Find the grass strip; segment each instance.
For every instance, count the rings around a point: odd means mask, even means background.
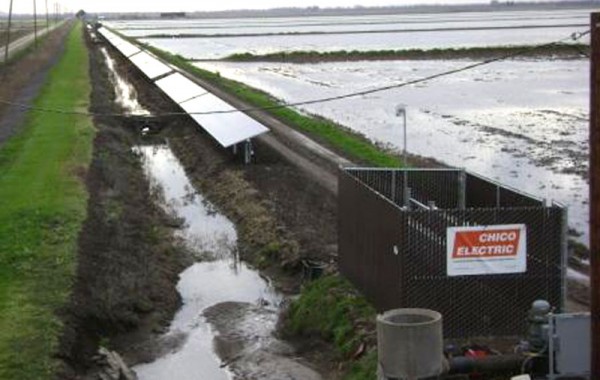
[[[489,47],[451,48],[417,49],[360,51],[356,50],[345,50],[325,52],[313,51],[285,51],[259,55],[248,53],[233,54],[221,59],[225,61],[246,62],[281,62],[304,63],[345,61],[372,60],[427,60],[468,59],[491,59],[514,54],[518,54],[520,58],[537,58],[541,57],[566,58],[579,58],[589,56],[591,47],[587,44],[563,44],[537,46],[525,45]]]
[[[65,303],[71,288],[74,272],[78,233],[86,215],[87,192],[81,178],[90,163],[94,130],[91,120],[87,116],[31,112],[27,115],[24,128],[0,149],[0,311],[0,379],[43,379],[52,378],[57,365],[54,355],[62,328],[57,312]],[[83,40],[81,24],[77,24],[67,38],[64,54],[56,66],[52,68],[43,87],[33,103],[38,107],[83,111],[88,109],[90,86],[88,74],[88,55]]]
[[[333,344],[340,360],[348,362],[352,361],[346,372],[345,379],[375,379],[376,368],[375,325],[376,312],[360,293],[346,280],[339,276],[327,276],[312,282],[304,287],[300,297],[292,302],[283,319],[283,332],[293,336],[318,337]],[[361,344],[365,344],[365,354],[358,360],[353,361],[352,355],[357,351]]]
[[[287,125],[300,131],[304,132],[348,157],[354,161],[370,165],[382,167],[401,167],[401,161],[399,157],[378,147],[365,137],[349,130],[345,127],[324,118],[312,115],[306,115],[287,107],[264,110],[269,114]],[[269,108],[283,105],[281,101],[264,92],[242,83],[229,79],[221,77],[218,73],[214,73],[198,68],[182,56],[169,53],[144,43],[144,47],[156,55],[191,74],[214,85],[238,98],[253,107],[260,108]]]

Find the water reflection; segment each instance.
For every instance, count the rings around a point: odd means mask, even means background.
[[[225,368],[221,368],[221,362],[213,350],[214,333],[202,314],[206,308],[226,301],[245,302],[263,305],[275,309],[282,299],[259,274],[239,260],[236,243],[237,237],[234,225],[200,194],[195,191],[180,163],[167,145],[135,147],[134,151],[141,157],[145,171],[153,189],[160,195],[163,207],[172,215],[183,220],[183,227],[177,232],[190,250],[203,257],[203,261],[193,265],[180,274],[180,280],[177,287],[183,301],[183,306],[174,317],[166,337],[175,337],[183,335],[187,337],[184,344],[151,363],[139,365],[134,368],[141,380],[176,379],[180,380],[205,379],[230,379],[233,375]]]
[[[131,84],[122,77],[119,74],[116,69],[116,64],[105,48],[103,47],[101,51],[104,57],[110,72],[110,78],[114,85],[115,93],[115,101],[125,109],[125,110],[134,115],[148,115],[151,113],[143,107],[137,100],[137,93]]]

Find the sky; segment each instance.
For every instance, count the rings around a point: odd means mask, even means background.
[[[488,3],[488,0],[372,0],[311,0],[307,0],[254,0],[250,2],[246,0],[228,0],[214,1],[180,0],[157,1],[143,0],[47,0],[49,11],[52,12],[54,2],[61,3],[63,8],[72,11],[83,9],[87,12],[148,12],[171,11],[210,11],[230,9],[264,9],[282,7],[305,7],[317,5],[323,8],[328,7],[351,7],[356,5],[369,6],[400,5],[427,4],[455,4]],[[14,13],[32,13],[33,1],[37,1],[38,12],[44,13],[46,0],[13,0]],[[0,0],[0,12],[7,13],[9,8],[9,0]]]

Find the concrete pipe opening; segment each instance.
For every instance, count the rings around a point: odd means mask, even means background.
[[[378,376],[379,380],[396,379],[403,379],[410,380],[423,379],[440,375],[443,370],[443,348],[442,315],[435,311],[424,309],[393,309],[377,316],[378,352]]]

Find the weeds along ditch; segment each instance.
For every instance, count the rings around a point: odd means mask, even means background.
[[[91,119],[80,115],[44,114],[29,111],[26,116],[23,127],[0,147],[0,263],[0,379],[40,379],[52,377],[59,364],[55,356],[63,324],[58,314],[68,299],[75,269],[78,232],[86,216],[87,193],[83,181],[91,156],[91,144],[94,134]],[[79,24],[68,35],[63,55],[51,70],[33,104],[38,107],[74,110],[87,109],[89,92],[88,59]]]

